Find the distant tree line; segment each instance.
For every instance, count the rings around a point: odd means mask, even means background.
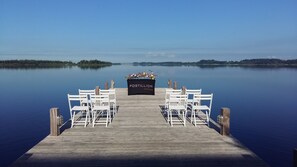
[[[239,60],[239,64],[247,65],[249,64],[254,65],[252,64],[257,65],[297,65],[297,59],[286,60],[276,59],[248,59],[240,61]]]
[[[211,59],[213,60],[202,60],[195,62],[171,62],[173,61],[165,62],[135,62],[131,64],[138,66],[195,66],[206,67],[227,66],[241,66],[246,67],[244,66],[267,67],[292,67],[297,68],[297,59],[286,60],[278,59],[248,59],[237,61],[221,61]],[[119,65],[122,63],[113,63],[105,61],[95,60],[82,60],[77,63],[70,61],[62,61],[40,60],[0,60],[0,68],[69,68],[75,66],[77,66],[83,69],[87,69],[89,68],[96,69],[110,66],[115,65]]]
[[[100,68],[110,66],[113,64],[110,62],[103,61],[97,60],[82,60],[78,62],[77,65],[78,67],[83,68]]]
[[[60,61],[42,60],[0,60],[0,68],[62,68],[72,66],[76,64],[70,61]]]
[[[108,62],[96,60],[82,60],[77,63],[76,63],[69,61],[61,61],[43,60],[0,60],[0,68],[67,68],[75,66],[77,66],[81,68],[100,68],[108,66],[110,66],[113,64],[110,62]]]
[[[286,60],[276,59],[244,59],[246,60],[236,61],[228,61],[208,60],[202,60],[195,62],[134,62],[133,65],[138,66],[273,66],[292,67],[297,67],[297,59]]]

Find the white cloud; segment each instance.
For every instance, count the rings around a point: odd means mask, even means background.
[[[176,56],[176,54],[168,52],[147,52],[145,56],[149,58],[161,58],[159,57],[168,58],[175,58]]]

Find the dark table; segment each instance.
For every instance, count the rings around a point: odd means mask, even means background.
[[[129,79],[127,80],[128,88],[128,95],[155,95],[155,80],[149,79]]]

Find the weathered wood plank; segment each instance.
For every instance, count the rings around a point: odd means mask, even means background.
[[[165,92],[165,88],[157,88],[154,96],[141,95],[137,96],[127,96],[127,89],[123,88],[116,88],[118,109],[119,109],[111,124],[107,127],[101,126],[83,128],[78,126],[71,129],[67,129],[58,137],[52,136],[48,136],[16,161],[12,166],[163,166],[214,166],[218,167],[231,166],[248,166],[263,167],[267,165],[253,153],[241,144],[235,139],[226,136],[222,136],[214,130],[202,125],[195,127],[187,120],[187,127],[179,126],[170,127],[166,121],[166,116],[162,111],[162,106],[164,102]]]
[[[170,166],[215,166],[219,167],[228,166],[233,167],[237,166],[250,167],[250,166],[257,167],[263,166],[263,163],[255,159],[251,160],[249,158],[245,158],[241,155],[223,155],[217,154],[212,157],[208,157],[207,155],[198,158],[192,155],[183,156],[179,155],[165,156],[141,156],[134,154],[132,158],[130,155],[123,155],[117,156],[108,154],[99,156],[86,153],[73,153],[69,156],[65,156],[65,154],[60,154],[29,154],[24,156],[24,159],[29,158],[34,159],[37,161],[23,163],[24,165],[35,166],[66,166],[70,164],[77,164],[74,166],[155,166],[159,167]],[[86,158],[80,158],[84,156]]]

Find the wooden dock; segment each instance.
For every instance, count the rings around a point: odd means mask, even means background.
[[[100,126],[93,128],[89,125],[87,128],[77,127],[67,129],[59,136],[48,136],[12,164],[12,166],[163,166],[205,166],[230,167],[234,166],[249,167],[262,167],[269,166],[253,153],[233,138],[220,135],[218,132],[204,125],[195,127],[188,122],[187,127],[179,126],[170,127],[166,122],[161,110],[160,106],[164,105],[165,89],[157,88],[154,96],[143,95],[131,96],[127,96],[127,89],[123,88],[117,88],[116,91],[119,112],[108,127]],[[214,115],[219,111],[213,111]]]

